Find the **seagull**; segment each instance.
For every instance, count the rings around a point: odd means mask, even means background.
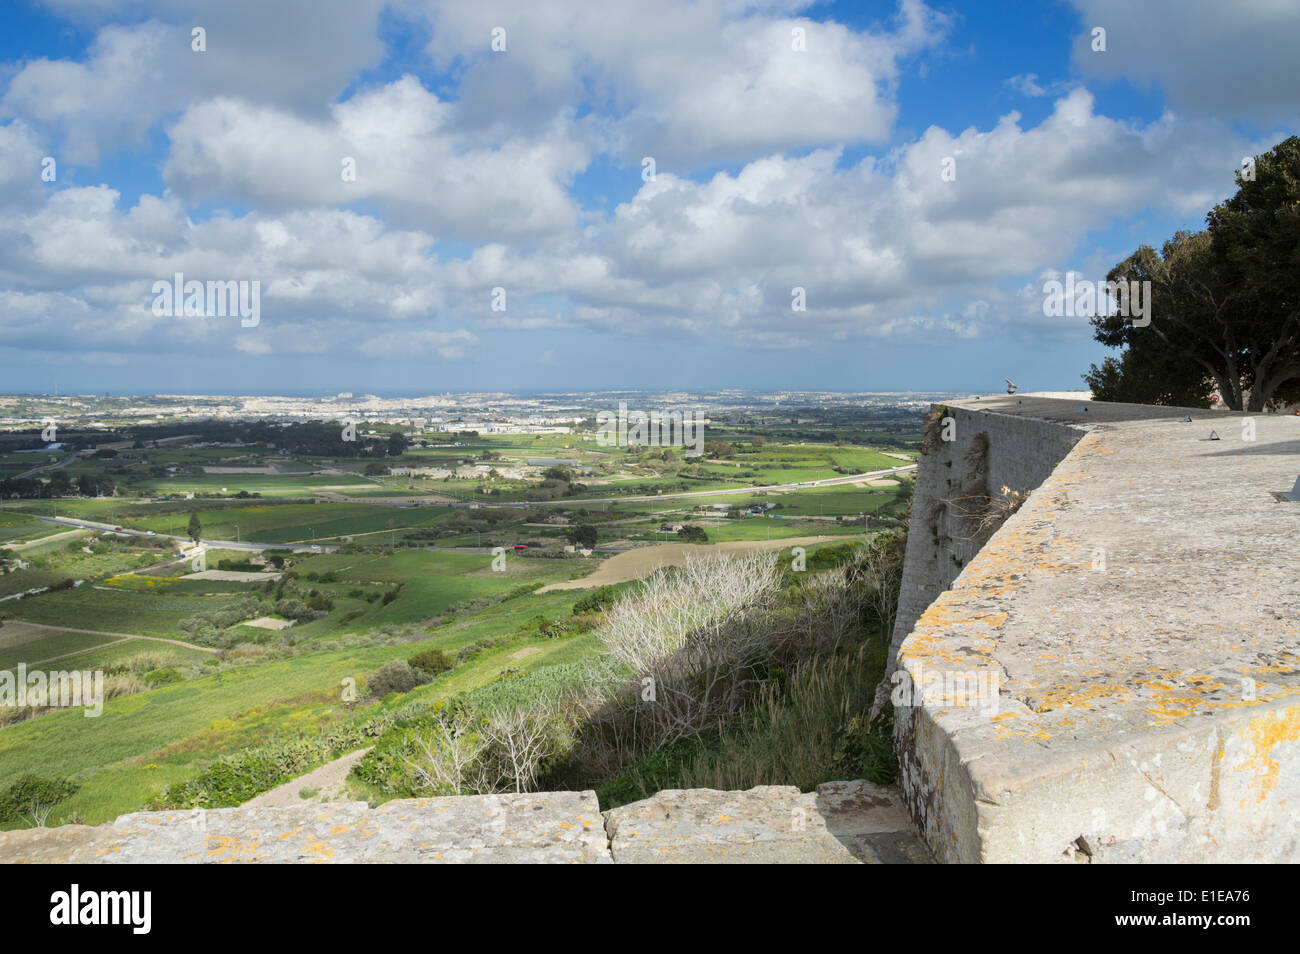
[[[1009,395],[1017,392],[1019,386],[1012,382],[1011,382],[1009,378],[1003,378],[1006,382],[1007,386],[1007,392]]]

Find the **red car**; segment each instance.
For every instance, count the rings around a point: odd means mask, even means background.
[[[522,552],[527,550],[529,548],[525,545],[521,544],[517,544],[512,547],[515,552]]]

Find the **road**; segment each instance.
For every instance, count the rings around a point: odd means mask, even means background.
[[[105,531],[127,536],[150,537],[188,544],[191,540],[188,536],[162,534],[124,528],[118,530],[115,525],[64,517],[51,517],[31,515],[36,519],[77,528]],[[339,548],[334,545],[321,545],[317,546],[300,544],[264,543],[249,541],[224,541],[207,539],[199,541],[210,549],[244,550],[249,551],[280,550],[322,552],[331,552]]]
[[[69,464],[78,459],[78,454],[73,454],[59,461],[41,466],[17,475],[14,479],[21,479],[33,476],[37,474],[61,468]]]
[[[71,632],[92,635],[120,637],[111,642],[99,644],[51,658],[28,664],[34,666],[82,654],[90,651],[103,649],[123,642],[139,640],[169,644],[209,654],[217,654],[220,650],[191,643],[176,639],[119,632],[94,630],[29,622],[20,620],[7,620],[4,629],[16,628],[20,630],[33,629],[54,632]]]

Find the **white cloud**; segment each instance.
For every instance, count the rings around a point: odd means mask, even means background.
[[[1248,117],[1267,123],[1294,120],[1300,113],[1297,97],[1297,51],[1300,47],[1300,4],[1292,0],[1241,0],[1189,4],[1184,0],[1071,0],[1080,17],[1082,29],[1073,46],[1073,63],[1085,76],[1107,79],[1127,78],[1143,88],[1159,88],[1177,108],[1235,119]],[[1096,26],[1106,29],[1106,52],[1093,52],[1091,32]]]
[[[240,201],[271,208],[346,204],[374,198],[386,202],[390,220],[437,233],[448,231],[462,237],[519,236],[572,227],[577,213],[565,187],[569,179],[587,164],[588,155],[570,124],[560,117],[533,136],[488,137],[454,129],[455,107],[425,89],[410,75],[385,86],[359,93],[319,120],[303,119],[271,107],[258,107],[233,99],[212,99],[190,107],[168,130],[173,147],[163,173],[167,186],[189,201],[211,198]]]
[[[146,146],[149,129],[160,119],[208,96],[235,96],[256,103],[271,103],[306,114],[319,115],[346,87],[359,70],[378,63],[384,51],[376,30],[382,0],[314,0],[309,15],[292,5],[250,0],[159,2],[138,3],[138,9],[155,17],[127,26],[112,23],[99,28],[83,62],[42,58],[19,65],[0,106],[0,115],[19,116],[58,135],[60,154],[71,162],[92,163],[115,148]],[[79,12],[95,20],[104,13],[97,4],[58,3],[56,9]],[[206,52],[194,52],[190,33],[196,25],[206,31]]]
[[[632,0],[598,4],[577,0],[525,6],[505,0],[489,0],[473,4],[426,4],[434,30],[429,52],[440,66],[463,69],[459,86],[468,121],[527,123],[588,95],[604,105],[610,142],[629,162],[653,155],[663,168],[751,156],[756,151],[786,150],[831,143],[885,140],[896,116],[895,89],[900,60],[938,42],[946,28],[946,19],[917,0],[902,1],[892,29],[861,31],[796,16],[813,5],[810,0],[760,3],[668,0],[650,9]],[[496,54],[489,47],[493,27],[506,29],[507,50]],[[804,32],[805,51],[793,50],[795,29]]]

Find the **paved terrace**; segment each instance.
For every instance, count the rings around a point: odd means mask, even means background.
[[[1300,475],[1300,418],[1000,396],[954,402],[959,427],[978,427],[985,414],[1018,417],[1078,429],[1079,442],[925,612],[900,647],[899,664],[911,672],[994,671],[1002,681],[995,715],[946,697],[898,714],[904,792],[931,849],[944,861],[1300,861],[1300,502],[1279,501]],[[1243,418],[1254,419],[1255,440],[1243,440]]]

